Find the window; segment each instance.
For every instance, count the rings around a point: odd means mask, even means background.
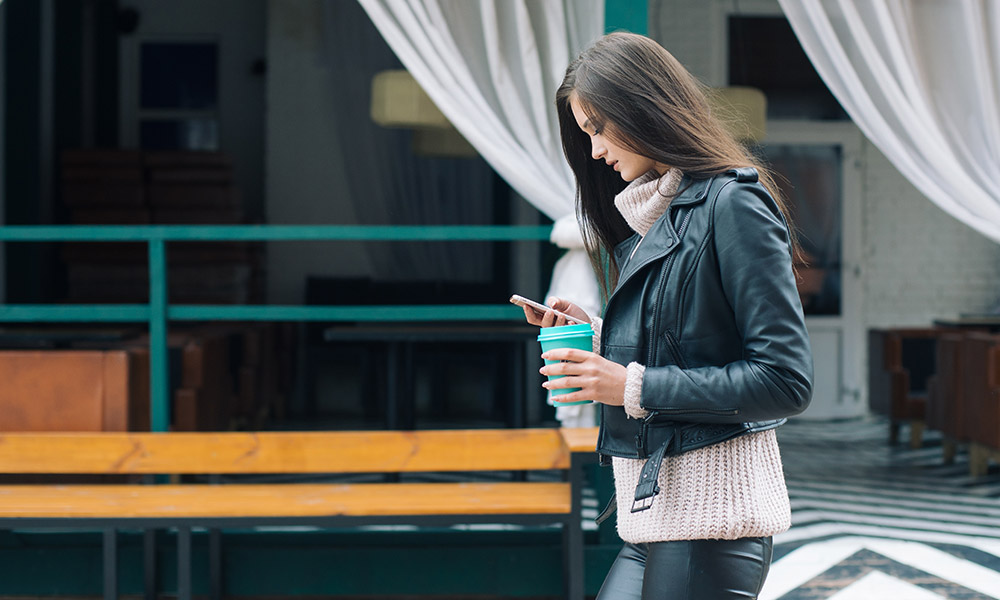
[[[139,144],[142,149],[163,150],[205,150],[214,151],[219,149],[218,85],[218,45],[213,42],[143,42],[140,47],[139,58],[140,73],[139,90]]]
[[[790,25],[784,17],[731,15],[728,19],[729,54],[728,77],[730,85],[757,87],[767,95],[767,117],[773,119],[848,120],[848,116],[817,73],[798,42]]]
[[[842,154],[840,145],[771,144],[762,150],[772,168],[781,175],[777,182],[790,207],[794,224],[798,232],[801,253],[796,262],[800,297],[807,315],[841,315],[842,263],[841,259],[842,191]]]

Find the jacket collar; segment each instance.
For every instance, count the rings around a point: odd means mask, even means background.
[[[709,189],[714,178],[693,179],[685,175],[680,184],[678,189],[682,190],[681,194],[671,202],[670,206],[673,207],[695,204],[704,201],[707,196]]]
[[[685,175],[680,184],[681,193],[672,200],[667,210],[657,220],[643,239],[637,234],[628,238],[617,246],[614,251],[616,262],[621,268],[618,287],[642,267],[652,261],[665,257],[679,247],[682,242],[673,227],[671,215],[673,209],[695,205],[704,201],[707,196],[712,179],[693,179]],[[639,247],[633,256],[629,257],[637,243]]]

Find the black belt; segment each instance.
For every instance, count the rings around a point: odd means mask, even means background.
[[[635,492],[635,496],[631,512],[635,513],[650,508],[654,498],[659,492],[658,477],[660,468],[670,446],[676,446],[675,454],[680,454],[681,440],[680,427],[671,427],[669,436],[648,458],[643,466]],[[616,492],[608,504],[595,520],[598,525],[611,516],[616,508]]]

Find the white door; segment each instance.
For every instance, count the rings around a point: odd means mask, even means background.
[[[815,419],[848,418],[866,414],[867,401],[863,396],[864,358],[866,351],[862,317],[861,252],[861,184],[859,164],[861,134],[852,123],[769,121],[764,150],[774,169],[789,181],[784,187],[795,217],[807,264],[799,266],[799,281],[814,358],[814,393],[811,406],[800,418]]]

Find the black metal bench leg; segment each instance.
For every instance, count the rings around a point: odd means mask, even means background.
[[[144,586],[144,600],[156,600],[157,596],[158,577],[157,550],[156,542],[157,538],[157,531],[154,529],[145,529],[143,532],[143,554]]]
[[[191,549],[191,528],[188,526],[182,526],[178,528],[177,548],[178,552],[178,562],[177,585],[178,600],[191,600],[192,596]]]
[[[113,528],[104,529],[103,536],[103,562],[104,596],[105,600],[117,600],[118,596],[117,573],[117,531]]]
[[[568,521],[564,524],[563,547],[566,599],[571,600],[584,600],[583,547],[582,532],[579,520],[571,515],[571,519],[576,521],[575,525]]]
[[[571,510],[564,534],[565,568],[567,579],[566,585],[567,599],[572,600],[583,600],[585,592],[584,587],[584,544],[582,528],[582,493],[585,478],[582,461],[575,455],[571,457],[571,466],[569,472],[569,479],[571,487]]]
[[[215,527],[209,530],[210,573],[211,581],[210,599],[215,600],[220,600],[223,596],[223,574],[222,551],[222,541],[221,531]]]

